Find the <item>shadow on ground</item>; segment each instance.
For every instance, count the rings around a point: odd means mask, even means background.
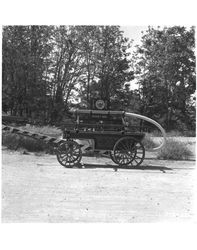
[[[135,169],[140,170],[159,170],[163,172],[167,171],[168,170],[172,170],[172,168],[164,167],[166,166],[152,165],[144,165],[136,167],[128,166],[121,166],[121,167],[110,164],[91,164],[87,163],[89,164],[85,164],[78,166],[77,167],[77,168],[88,169],[100,168],[104,168],[107,169],[105,168],[114,169],[116,171],[120,169],[137,170]]]

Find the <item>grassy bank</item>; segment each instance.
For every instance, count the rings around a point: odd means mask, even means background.
[[[20,149],[26,150],[30,152],[38,152],[53,153],[53,148],[45,143],[41,140],[37,140],[30,137],[20,135],[8,132],[3,132],[2,135],[2,145],[7,147],[8,149],[15,150],[22,150]],[[22,126],[24,127],[20,127],[20,129],[34,133],[38,133],[41,134],[58,138],[60,135],[61,137],[62,132],[61,130],[54,127],[46,126],[42,127],[38,126]]]

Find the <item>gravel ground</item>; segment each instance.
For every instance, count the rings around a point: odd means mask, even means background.
[[[2,222],[164,222],[194,221],[194,203],[195,161],[166,161],[151,159],[146,159],[140,168],[136,169],[119,169],[116,171],[115,166],[110,159],[105,158],[87,157],[82,157],[86,168],[79,168],[67,169],[61,166],[53,155],[24,154],[4,149],[2,153]]]

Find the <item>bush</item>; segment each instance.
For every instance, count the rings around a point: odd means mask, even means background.
[[[177,141],[173,139],[167,139],[166,144],[158,153],[157,159],[172,160],[188,160],[191,155],[192,157],[192,152],[189,150],[185,144],[185,143]]]
[[[8,149],[15,150],[20,149],[24,149],[30,152],[40,152],[53,153],[53,148],[44,142],[40,140],[33,139],[33,138],[16,134],[8,132],[3,132],[2,135],[2,145],[6,146]],[[49,126],[41,126],[27,125],[19,128],[19,129],[34,133],[37,133],[54,137],[58,138],[58,137],[62,135],[62,131],[59,129],[55,127]]]
[[[172,130],[166,133],[167,137],[196,137],[196,131],[190,130],[180,131],[176,130]],[[153,137],[160,137],[162,136],[160,131],[156,130],[150,133],[149,134]]]
[[[188,130],[183,132],[183,136],[190,137],[196,137],[196,131],[194,130]]]
[[[39,126],[29,125],[25,125],[27,126],[20,127],[20,129],[35,133],[39,133],[44,135],[48,135],[56,137],[60,136],[62,133],[63,132],[59,129],[55,127],[51,126]]]
[[[150,134],[146,134],[143,140],[142,139],[143,146],[144,144],[145,149],[151,149],[156,147],[157,145],[156,144],[153,140]]]
[[[167,137],[179,137],[183,136],[183,132],[175,130],[170,130],[172,131],[167,132]]]
[[[34,139],[29,137],[26,137],[21,135],[13,134],[8,132],[4,132],[3,134],[2,132],[2,145],[7,147],[8,149],[15,150],[20,149],[24,149],[30,152],[40,152],[53,153],[53,151],[52,147],[43,142],[44,141]]]

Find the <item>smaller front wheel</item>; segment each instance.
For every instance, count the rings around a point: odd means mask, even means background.
[[[61,144],[57,149],[56,153],[58,162],[65,167],[72,167],[76,164],[77,164],[81,161],[82,155],[81,149],[80,145],[77,142],[69,140]]]

